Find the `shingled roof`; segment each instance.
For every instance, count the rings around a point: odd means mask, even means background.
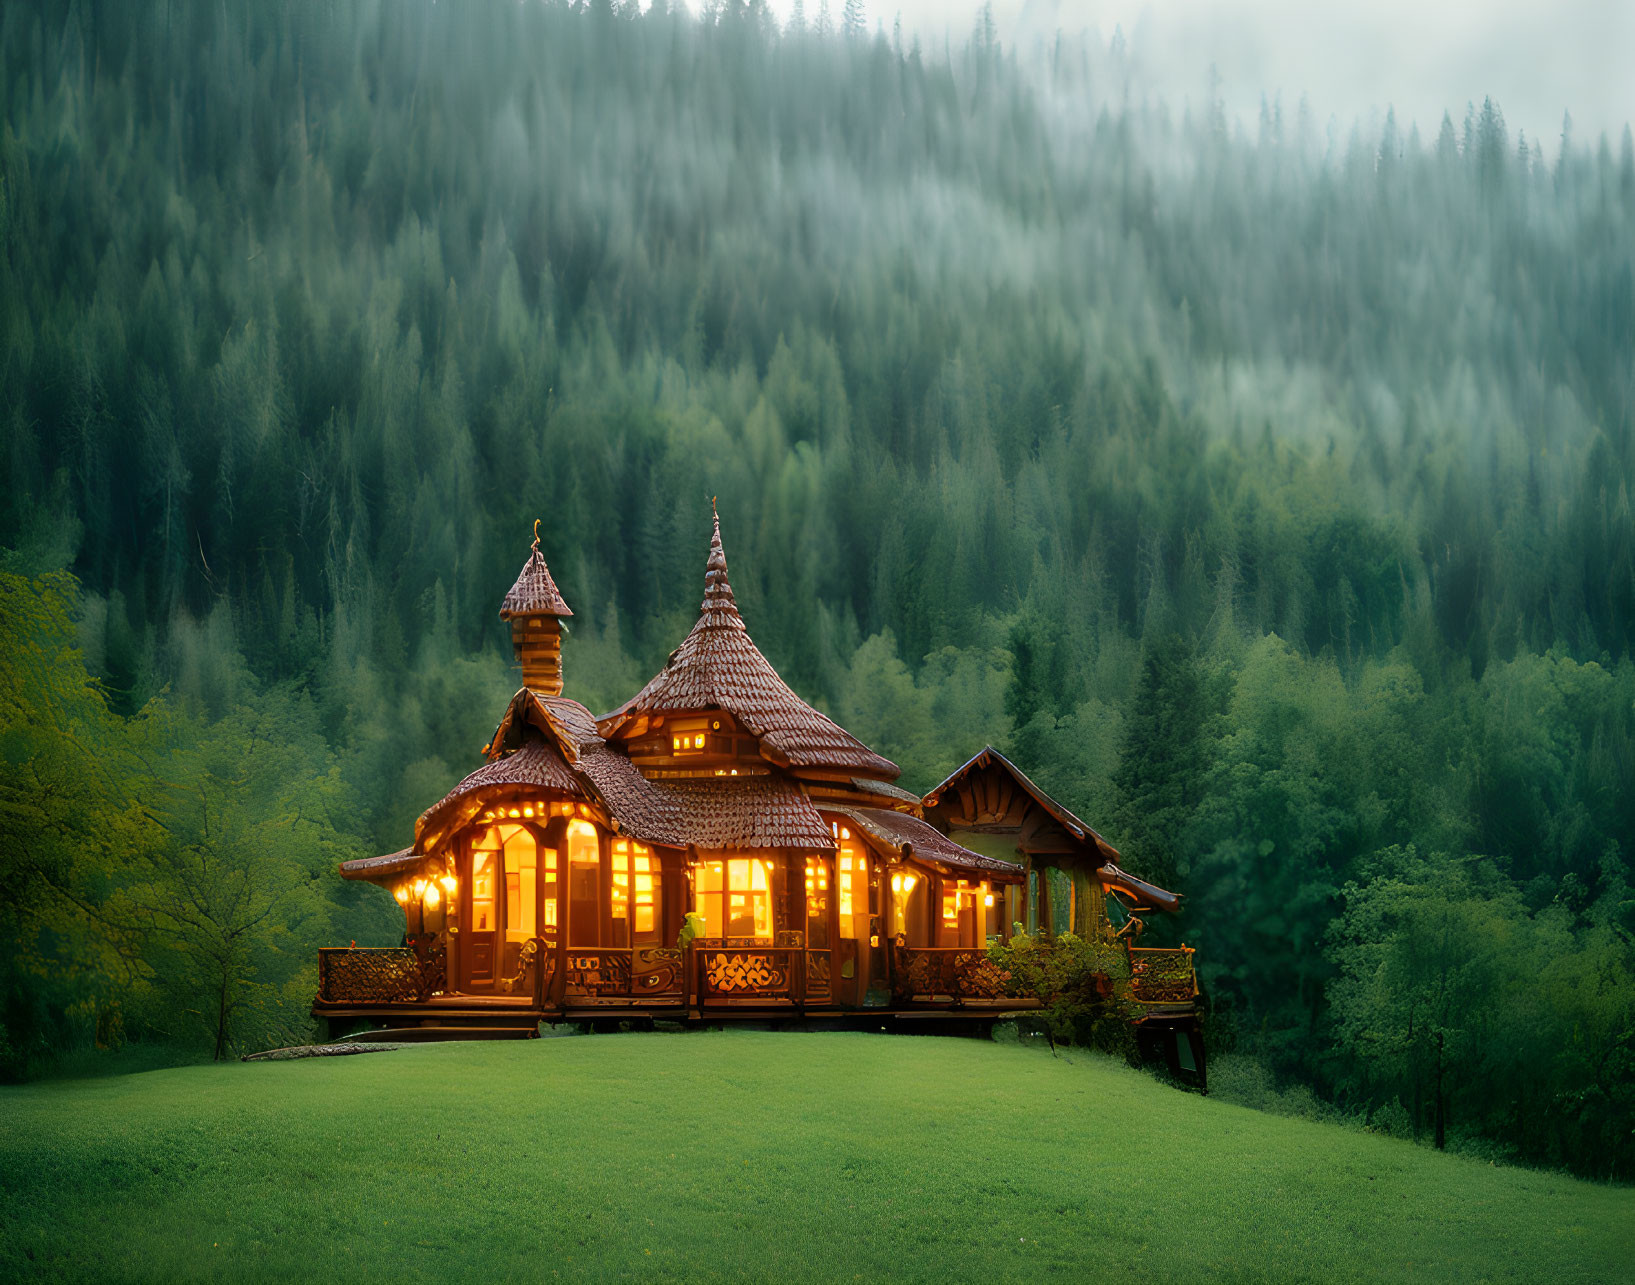
[[[833,837],[818,812],[797,784],[783,777],[772,775],[689,779],[657,782],[653,787],[675,802],[687,841],[702,848],[737,849],[778,848],[828,850],[834,847]]]
[[[536,524],[536,533],[531,552],[515,583],[504,599],[499,613],[502,619],[531,614],[540,614],[567,617],[573,614],[563,599],[552,578],[540,550]]]
[[[1023,866],[974,852],[954,842],[926,822],[908,814],[886,809],[826,806],[824,810],[849,819],[877,843],[906,858],[938,863],[966,872],[1009,880],[1021,880],[1025,874]]]
[[[722,709],[760,739],[764,756],[787,766],[838,769],[894,780],[901,770],[803,701],[786,685],[749,637],[730,585],[717,515],[707,564],[705,593],[698,621],[658,674],[627,703],[598,720],[599,729],[606,738],[640,715]]]
[[[569,698],[541,696],[526,689],[518,693],[491,742],[491,753],[514,738],[510,726],[520,717],[528,729],[515,734],[532,737],[549,730],[549,740],[525,744],[550,747],[547,757],[572,777],[581,795],[600,800],[621,833],[645,843],[675,847],[750,848],[777,847],[824,849],[834,846],[827,827],[797,784],[778,776],[709,777],[675,781],[648,781],[620,748],[605,744],[586,708]],[[482,775],[516,759],[519,750],[471,774],[443,804],[465,792],[468,784],[499,784]]]
[[[517,749],[484,765],[470,774],[421,816],[416,827],[417,847],[433,847],[438,838],[462,824],[481,809],[481,792],[496,787],[519,786],[558,791],[584,800],[590,797],[582,779],[570,768],[557,743],[541,738],[536,732]]]

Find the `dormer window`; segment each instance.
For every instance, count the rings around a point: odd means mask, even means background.
[[[704,753],[709,729],[707,720],[681,720],[671,725],[670,734],[671,753],[677,757],[700,755]]]

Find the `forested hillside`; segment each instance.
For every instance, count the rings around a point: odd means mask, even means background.
[[[497,608],[540,517],[542,546],[574,615],[567,691],[599,711],[627,697],[683,636],[701,594],[711,496],[718,496],[734,586],[753,636],[791,683],[901,765],[918,790],[991,741],[1103,830],[1136,872],[1188,894],[1172,932],[1200,948],[1215,1040],[1389,1130],[1429,1136],[1440,1112],[1454,1138],[1605,1176],[1635,1171],[1635,519],[1635,145],[1621,139],[1512,137],[1497,104],[1457,105],[1432,135],[1396,122],[1325,122],[1273,99],[1254,126],[1150,97],[1115,44],[1005,51],[983,25],[956,50],[772,21],[757,7],[523,3],[13,4],[0,9],[0,433],[4,442],[0,801],[5,1062],[16,1072],[71,1044],[163,1039],[239,1048],[299,1027],[318,943],[395,938],[395,907],[334,877],[337,859],[402,847],[415,816],[470,767],[516,681]]]

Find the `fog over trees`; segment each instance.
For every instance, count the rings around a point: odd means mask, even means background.
[[[18,1075],[73,1047],[161,1040],[221,1052],[299,1033],[321,943],[395,941],[402,919],[387,898],[337,880],[336,861],[402,847],[416,815],[472,767],[516,679],[498,609],[540,517],[542,547],[575,617],[564,657],[568,695],[606,710],[658,668],[696,615],[714,495],[739,603],[754,638],[791,683],[927,787],[990,741],[1100,828],[1136,872],[1188,896],[1165,932],[1199,947],[1215,1050],[1376,1127],[1541,1163],[1630,1177],[1635,1123],[1635,146],[1630,138],[1513,134],[1496,101],[1454,106],[1435,132],[1329,124],[1272,99],[1253,130],[1146,95],[1120,49],[1065,39],[1020,62],[979,23],[971,41],[935,50],[810,1],[783,29],[758,5],[327,3],[173,3],[47,3],[0,8],[0,459],[0,708],[0,1061]]]

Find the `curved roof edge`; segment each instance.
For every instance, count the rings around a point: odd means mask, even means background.
[[[905,858],[946,865],[964,872],[1018,882],[1025,878],[1025,870],[1021,865],[976,853],[957,844],[928,823],[908,814],[887,809],[821,804],[820,811],[847,818],[878,843]]]
[[[350,860],[341,863],[339,869],[342,878],[370,882],[406,873],[415,869],[428,859],[427,854],[412,846],[391,854]]]

